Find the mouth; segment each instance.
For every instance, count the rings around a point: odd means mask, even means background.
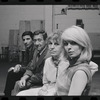
[[[68,53],[69,55],[73,55],[73,51],[69,51]]]
[[[37,46],[37,49],[41,49],[41,46]]]
[[[51,54],[55,54],[57,52],[55,51],[51,51],[50,50]]]
[[[28,46],[28,44],[25,44],[25,46]]]

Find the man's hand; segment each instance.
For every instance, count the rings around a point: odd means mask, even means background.
[[[26,83],[26,80],[22,78],[19,82],[19,86],[22,88],[25,87]]]
[[[26,80],[30,77],[28,75],[24,75],[19,82],[19,85],[22,89],[26,84]]]
[[[13,71],[16,73],[20,71],[21,66],[22,65],[18,64],[14,67]]]
[[[14,71],[14,67],[12,67],[8,69],[8,72],[12,71],[13,69]]]

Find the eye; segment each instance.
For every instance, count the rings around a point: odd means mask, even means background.
[[[25,39],[22,40],[25,41]]]
[[[43,41],[41,40],[43,39],[38,39],[39,42]]]
[[[73,45],[77,45],[77,43],[73,41],[71,41],[70,44]]]
[[[27,40],[30,40],[30,38],[27,38]]]
[[[55,44],[54,42],[54,45],[58,45],[60,44],[56,42]]]
[[[52,42],[48,42],[48,45],[52,45]]]
[[[68,42],[67,41],[63,41],[63,45],[66,46],[68,45]]]

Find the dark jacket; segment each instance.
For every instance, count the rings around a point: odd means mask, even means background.
[[[43,70],[44,65],[46,57],[48,50],[47,44],[38,54],[38,52],[35,48],[35,51],[34,52],[32,61],[30,62],[24,75],[26,75],[30,76],[29,80],[27,81],[27,85],[30,86],[39,85],[37,84],[42,84]],[[36,62],[36,58],[38,55],[38,59]]]
[[[28,64],[29,64],[33,57],[34,50],[35,50],[34,46],[33,42],[28,48],[27,47],[24,53],[24,55],[21,65],[22,65],[21,70],[26,70]]]

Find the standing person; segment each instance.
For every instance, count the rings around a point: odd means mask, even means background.
[[[18,64],[14,66],[16,67],[11,67],[8,71],[8,73],[5,87],[4,91],[5,95],[11,96],[9,95],[11,95],[11,91],[13,90],[16,80],[17,81],[21,78],[24,73],[29,62],[31,61],[34,49],[33,38],[33,33],[30,31],[25,31],[22,35],[22,39],[25,46],[26,51],[25,49],[24,60],[23,59],[22,64]]]
[[[12,95],[16,95],[19,91],[25,90],[35,86],[42,86],[43,84],[42,85],[43,70],[44,64],[48,49],[47,43],[46,39],[47,41],[47,33],[45,31],[41,30],[38,30],[34,32],[33,41],[34,41],[34,45],[36,48],[34,51],[33,58],[30,63],[29,62],[28,68],[25,73],[21,78],[20,80],[16,82],[14,89],[12,93]]]
[[[55,84],[56,86],[56,82],[58,75],[60,75],[61,72],[68,67],[69,63],[65,58],[64,59],[62,54],[63,50],[62,47],[61,36],[62,32],[54,32],[56,33],[52,33],[48,38],[48,48],[51,56],[45,60],[43,75],[43,86],[38,88],[33,88],[19,92],[17,95],[18,96],[29,96],[44,95],[48,96],[46,95],[50,96],[55,95],[56,91]]]
[[[91,72],[91,68],[89,67],[89,63],[91,59],[92,55],[92,48],[91,43],[89,37],[85,31],[85,30],[77,26],[73,26],[69,28],[64,31],[62,35],[62,39],[63,43],[64,53],[68,55],[64,56],[67,57],[67,58],[69,62],[69,66],[67,70],[63,71],[63,73],[58,77],[56,87],[57,85],[57,95],[88,95],[89,93],[89,92],[91,85],[92,75],[95,74]]]

